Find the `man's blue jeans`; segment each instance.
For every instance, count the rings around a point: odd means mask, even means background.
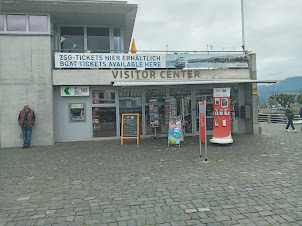
[[[31,142],[32,128],[33,127],[26,127],[22,126],[21,129],[22,127],[23,141],[23,146],[29,147]]]
[[[288,127],[291,126],[294,131],[295,129],[293,122],[293,119],[292,118],[288,118],[288,125],[287,123],[286,129],[290,128]]]

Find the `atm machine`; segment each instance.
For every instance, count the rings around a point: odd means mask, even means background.
[[[70,122],[85,122],[86,120],[85,108],[85,104],[69,104],[70,114]]]

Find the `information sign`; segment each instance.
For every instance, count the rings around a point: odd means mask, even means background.
[[[89,96],[89,86],[61,86],[61,96]]]
[[[122,146],[125,140],[126,139],[137,139],[137,145],[139,145],[140,138],[139,119],[139,114],[137,113],[124,113],[126,114],[122,114],[122,119],[121,140],[121,144]]]

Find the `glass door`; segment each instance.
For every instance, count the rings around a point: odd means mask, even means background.
[[[92,108],[93,120],[93,137],[115,137],[116,135],[116,107],[94,107]]]
[[[207,134],[213,134],[213,124],[214,114],[213,109],[214,111],[213,98],[213,89],[200,89],[196,90],[195,103],[195,110],[196,108],[195,115],[196,118],[195,123],[195,128],[194,135],[199,135],[199,101],[206,100],[206,120],[207,130]]]
[[[116,137],[117,135],[117,129],[116,116],[117,112],[116,103],[116,91],[114,90],[105,90],[99,89],[101,90],[93,90],[92,93],[92,122],[93,136],[94,138],[103,137]]]
[[[142,123],[142,92],[143,90],[139,88],[121,88],[119,91],[119,111],[120,125],[120,129],[121,129],[122,115],[124,113],[138,113],[139,115],[140,131],[140,135],[143,135]],[[120,135],[121,133],[121,131],[120,130]]]

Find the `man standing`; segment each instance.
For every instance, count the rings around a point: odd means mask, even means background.
[[[32,132],[32,128],[35,122],[35,116],[34,111],[30,109],[28,104],[26,102],[24,105],[24,109],[23,109],[20,111],[18,119],[20,127],[21,127],[23,136],[23,148],[21,149],[29,148],[30,146]]]
[[[284,130],[289,132],[289,127],[290,125],[295,133],[296,131],[293,123],[294,115],[293,103],[291,103],[287,106],[289,107],[285,110],[287,111],[285,112],[288,119],[288,123],[286,127],[286,130]]]

